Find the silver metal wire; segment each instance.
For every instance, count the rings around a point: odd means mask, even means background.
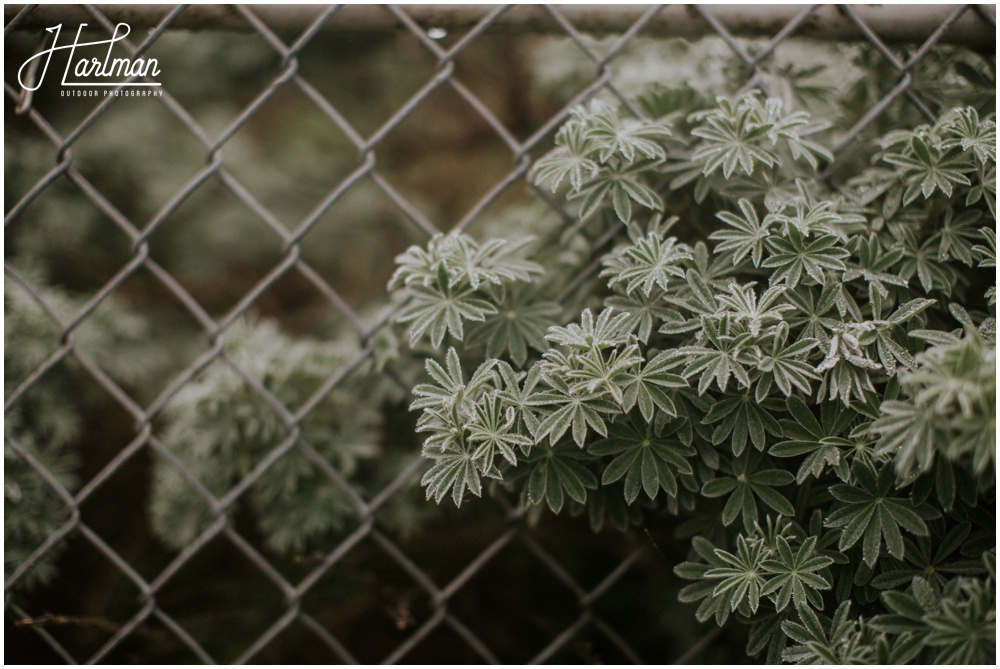
[[[299,70],[299,55],[309,43],[328,38],[331,23],[341,15],[341,7],[294,9],[281,18],[272,7],[238,6],[187,11],[181,7],[122,10],[83,6],[64,10],[66,23],[82,18],[112,34],[116,20],[133,20],[150,27],[139,42],[122,42],[130,57],[142,54],[165,33],[178,27],[235,26],[262,36],[281,60],[281,71],[218,133],[209,133],[167,89],[159,100],[204,150],[205,163],[147,220],[134,220],[116,207],[74,164],[72,149],[116,103],[114,98],[103,99],[68,133],[55,130],[15,82],[4,81],[5,93],[14,106],[53,144],[55,159],[50,169],[5,212],[5,232],[17,225],[27,207],[56,182],[69,181],[131,242],[131,257],[74,315],[60,316],[20,271],[5,259],[6,280],[24,288],[60,331],[62,345],[5,399],[5,413],[14,409],[49,370],[68,359],[80,366],[132,420],[134,438],[94,476],[72,493],[24,447],[8,436],[5,444],[34,470],[67,508],[66,522],[9,575],[4,586],[6,618],[29,623],[44,613],[25,609],[17,588],[34,566],[74,535],[112,563],[139,593],[139,607],[94,651],[83,652],[60,641],[40,623],[29,627],[64,662],[101,662],[146,624],[154,621],[203,663],[233,660],[213,657],[191,632],[162,605],[162,592],[208,543],[221,539],[242,555],[281,593],[284,611],[233,661],[250,663],[292,624],[307,630],[341,662],[357,663],[356,652],[303,606],[305,596],[355,548],[367,541],[410,577],[431,604],[431,614],[381,659],[387,663],[406,661],[408,653],[440,628],[449,630],[486,664],[509,661],[448,606],[454,597],[506,548],[518,544],[576,600],[580,616],[534,652],[532,662],[548,662],[584,628],[592,629],[632,663],[647,661],[594,605],[630,571],[640,568],[644,547],[631,551],[593,587],[585,587],[527,530],[516,522],[500,533],[451,580],[439,583],[375,522],[375,513],[406,487],[424,466],[418,457],[384,488],[362,496],[302,436],[301,425],[306,416],[373,354],[372,336],[402,305],[369,327],[348,301],[302,254],[303,240],[325,214],[357,183],[371,183],[422,235],[435,235],[441,228],[385,178],[381,169],[391,157],[380,151],[386,137],[403,124],[423,102],[443,88],[451,91],[490,128],[511,156],[506,173],[459,219],[456,229],[467,229],[514,184],[524,184],[533,157],[576,105],[607,90],[638,115],[639,111],[615,83],[610,64],[638,34],[664,32],[665,16],[680,16],[677,6],[603,10],[620,37],[603,56],[587,45],[577,24],[593,28],[593,18],[557,5],[534,8],[531,15],[544,13],[549,30],[560,31],[577,43],[597,69],[593,82],[522,141],[459,76],[455,58],[483,34],[497,28],[531,27],[508,6],[478,9],[474,17],[454,15],[451,26],[465,33],[447,49],[426,33],[426,9],[390,6],[352,14],[414,36],[437,65],[427,81],[370,135],[358,130]],[[224,165],[220,155],[232,137],[285,87],[298,90],[314,103],[357,151],[356,166],[301,220],[288,227]],[[361,344],[358,356],[329,377],[300,407],[287,407],[224,351],[226,330],[283,277],[294,275],[306,281],[349,323]],[[281,242],[281,258],[225,314],[215,317],[149,253],[154,234],[208,179],[214,179]],[[166,404],[209,364],[228,365],[280,417],[287,434],[245,477],[221,497],[212,494],[160,440],[155,424]],[[77,331],[122,284],[141,271],[150,275],[199,325],[205,334],[206,349],[145,406],[135,401],[99,364],[75,345]],[[281,457],[297,448],[349,499],[358,520],[356,528],[297,581],[290,580],[228,521],[227,512]],[[83,504],[132,461],[145,455],[168,461],[213,509],[215,520],[152,578],[144,577],[93,529]],[[763,86],[758,66],[782,41],[803,31],[815,35],[819,20],[872,45],[899,75],[884,99],[829,147],[836,154],[849,146],[896,99],[902,97],[930,120],[935,116],[911,86],[910,68],[943,40],[954,40],[953,26],[992,42],[996,23],[990,8],[954,5],[935,14],[937,22],[926,26],[922,45],[907,62],[900,62],[884,42],[868,8],[843,5],[805,7],[778,17],[762,6],[771,39],[751,57],[737,40],[742,24],[710,6],[684,8],[683,19],[700,33],[719,34],[748,69],[747,89]],[[7,8],[5,35],[60,17],[58,6]],[[288,45],[277,33],[272,22],[287,30],[290,17],[298,17],[299,36]],[[573,217],[542,192],[538,192],[566,221]],[[565,299],[588,277],[586,272],[559,297]],[[692,660],[694,648],[676,654],[683,661]],[[890,37],[907,34],[907,26],[895,26]],[[707,643],[718,633],[713,627],[703,641]],[[610,239],[593,240],[598,249]]]

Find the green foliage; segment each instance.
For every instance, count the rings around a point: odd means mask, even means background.
[[[752,76],[767,91],[736,95],[751,74],[722,40],[656,42],[635,38],[628,57],[601,63],[629,104],[607,94],[575,110],[530,175],[562,201],[572,225],[542,206],[509,207],[483,226],[510,241],[485,241],[455,232],[403,253],[391,284],[406,302],[398,319],[408,334],[382,329],[372,339],[375,375],[357,369],[311,406],[313,395],[360,352],[334,334],[325,342],[293,337],[294,326],[238,320],[221,333],[223,355],[199,370],[155,417],[150,511],[158,538],[180,550],[217,522],[253,523],[272,551],[293,559],[354,527],[353,490],[368,500],[398,473],[389,446],[410,447],[410,426],[385,410],[388,375],[410,384],[427,467],[422,483],[435,503],[492,493],[530,520],[545,512],[587,515],[593,528],[670,528],[688,560],[674,567],[698,621],[746,625],[753,658],[804,663],[989,662],[995,655],[995,371],[995,67],[981,56],[940,46],[907,64],[910,88],[940,119],[932,124],[902,96],[867,119],[899,72],[875,50],[790,40],[755,64]],[[5,415],[5,574],[17,568],[71,517],[67,506],[34,461],[73,492],[94,385],[70,357],[44,372]],[[330,194],[330,174],[354,170],[355,148],[316,108],[273,100],[266,123],[248,124],[225,144],[226,166],[280,221],[299,222]],[[156,229],[152,254],[213,316],[226,313],[250,288],[228,279],[265,274],[284,251],[281,238],[207,186]],[[160,131],[167,117],[123,117],[141,133],[121,133],[122,123],[97,123],[74,148],[74,163],[130,220],[147,221],[205,159],[199,143],[186,147]],[[100,286],[135,253],[130,242],[74,189],[50,188],[10,230],[14,267],[40,260],[66,285]],[[369,277],[383,283],[381,260],[412,243],[413,226],[387,225],[382,190],[362,179],[306,234],[301,256],[354,305],[373,291]],[[157,355],[146,324],[111,296],[71,334],[74,348],[118,379],[143,382]],[[28,295],[5,284],[7,397],[68,340]],[[375,131],[424,75],[388,65],[396,83],[335,101],[363,136]],[[10,192],[26,193],[52,161],[18,162],[52,153],[21,137],[7,153]],[[234,50],[220,40],[208,55],[231,74],[247,62],[283,67],[266,43]],[[540,49],[535,74],[556,88],[573,79],[576,61],[558,46]],[[296,283],[274,287],[255,307],[288,309],[282,324],[300,319]],[[214,96],[187,95],[185,105],[212,131],[228,124],[232,111],[209,106]],[[65,318],[77,313],[84,301],[47,286],[39,292]],[[470,205],[495,177],[468,169],[461,203]],[[456,152],[435,151],[427,182],[446,182]],[[380,171],[412,198],[421,185],[380,160]],[[52,576],[52,550],[19,584]],[[159,47],[182,52],[195,44],[179,33],[161,38]],[[382,140],[386,155],[411,147],[403,130]],[[123,295],[151,297],[137,273],[119,288]],[[338,78],[324,52],[299,64]],[[121,162],[135,144],[164,159]],[[863,117],[857,138],[835,152],[830,148]],[[132,389],[156,397],[163,384],[135,383]],[[102,257],[81,262],[78,247],[100,248]],[[140,356],[109,355],[143,341]],[[310,129],[301,135],[271,131],[290,124]],[[594,60],[570,43],[586,69]],[[217,500],[234,501],[221,518]]]
[[[6,415],[4,425],[4,506],[5,510],[4,561],[5,579],[37,550],[49,535],[69,519],[69,510],[56,492],[26,458],[15,450],[13,443],[51,472],[60,484],[72,488],[77,457],[70,447],[80,430],[81,416],[79,410],[65,394],[65,387],[50,375],[40,382],[51,387],[48,392],[35,392],[13,412]],[[50,354],[58,337],[56,325],[33,302],[29,294],[11,281],[5,281],[4,291],[5,371],[5,396],[9,396]],[[28,585],[48,581],[54,574],[53,555],[49,554],[28,574]]]
[[[596,100],[590,107],[575,109],[572,119],[560,129],[557,138],[558,148],[537,162],[533,169],[533,177],[537,182],[546,184],[555,192],[565,179],[569,181],[572,199],[582,200],[580,217],[584,220],[595,213],[606,200],[610,200],[619,219],[627,224],[632,218],[633,203],[646,209],[661,210],[663,205],[660,196],[647,184],[647,178],[667,155],[661,143],[670,137],[671,131],[663,124],[632,118],[621,118],[612,106]]]
[[[952,341],[932,346],[917,355],[915,368],[900,371],[899,379],[907,397],[903,400],[888,400],[882,404],[882,416],[872,424],[872,432],[879,435],[877,446],[879,454],[893,454],[900,474],[907,475],[916,468],[923,472],[930,471],[937,455],[961,462],[978,475],[992,478],[996,463],[995,434],[995,408],[996,404],[995,371],[996,367],[995,346],[988,346],[978,332],[970,331],[961,339],[948,334]]]
[[[380,414],[375,410],[382,394],[376,384],[354,376],[336,386],[295,428],[289,415],[310,399],[332,373],[349,363],[358,353],[356,346],[342,341],[324,342],[288,339],[272,323],[238,321],[223,334],[225,357],[213,363],[180,390],[166,406],[163,442],[171,457],[156,459],[150,508],[154,530],[165,543],[179,549],[189,544],[217,518],[212,506],[265,463],[266,469],[230,511],[242,506],[250,507],[269,545],[280,553],[301,552],[341,529],[354,510],[344,486],[359,485],[352,480],[362,462],[378,456]],[[272,453],[291,442],[291,448],[270,462]]]
[[[928,532],[927,527],[908,498],[890,497],[893,487],[894,474],[890,466],[884,464],[877,474],[867,463],[857,460],[852,468],[852,479],[855,485],[839,484],[830,487],[830,494],[842,504],[835,507],[826,519],[826,526],[843,528],[838,545],[841,552],[854,545],[863,538],[863,560],[870,566],[874,566],[880,554],[880,547],[884,543],[890,555],[901,559],[905,553],[903,530],[911,536],[925,536]]]
[[[481,246],[466,235],[436,236],[426,250],[414,246],[397,259],[399,266],[390,283],[390,287],[405,286],[412,302],[397,317],[397,322],[411,322],[409,333],[411,347],[426,333],[435,348],[439,347],[447,332],[460,342],[464,337],[464,320],[485,322],[487,316],[500,314],[496,304],[502,300],[504,287],[517,282],[524,282],[542,271],[540,265],[517,258],[517,252],[531,241],[526,239],[515,245],[496,240]],[[490,336],[491,350],[516,352],[520,359],[527,355],[525,345],[541,346],[537,334],[541,327],[537,320],[549,313],[543,304],[523,309],[512,309],[504,312],[506,339],[495,342],[487,329],[478,331],[480,338]]]
[[[135,379],[147,374],[156,356],[139,357],[130,355],[149,334],[145,322],[111,297],[65,342],[59,326],[47,309],[58,318],[69,319],[83,309],[86,301],[53,286],[36,276],[28,276],[35,295],[11,279],[4,283],[5,395],[9,401],[15,392],[21,393],[18,401],[6,414],[4,424],[4,506],[5,510],[4,569],[5,578],[31,558],[47,539],[71,520],[71,508],[62,494],[71,493],[78,484],[79,455],[77,447],[86,414],[95,403],[93,384],[88,384],[74,357],[61,357],[60,347],[67,342],[84,359],[94,360],[116,377]],[[60,552],[57,547],[36,559],[22,582],[28,587],[49,581],[55,574],[55,558]],[[45,373],[35,376],[40,367]]]
[[[431,358],[426,369],[439,385],[414,388],[430,469],[424,479],[428,498],[511,495],[530,519],[542,505],[554,512],[587,513],[596,531],[609,520],[622,528],[664,523],[680,528],[698,522],[689,558],[674,571],[692,582],[679,593],[682,602],[698,602],[697,619],[723,623],[732,616],[749,626],[748,654],[777,662],[980,662],[995,650],[995,599],[993,577],[995,473],[995,287],[981,268],[995,268],[995,127],[992,113],[981,105],[940,109],[938,123],[900,125],[849,158],[857,167],[839,186],[820,178],[823,168],[839,169],[827,130],[852,124],[848,98],[819,106],[830,118],[817,118],[791,104],[828,93],[805,84],[810,75],[787,69],[788,85],[803,87],[792,103],[753,93],[711,101],[689,89],[656,87],[640,100],[645,119],[600,100],[575,111],[531,173],[536,182],[562,194],[583,228],[618,241],[602,258],[598,281],[575,282],[580,306],[541,333],[544,317],[494,336],[519,344],[465,342],[460,320],[483,320],[508,311],[512,320],[544,305],[546,319],[558,312],[544,296],[559,295],[575,278],[559,271],[541,271],[546,246],[474,242],[463,235],[444,238],[457,248],[518,248],[521,271],[495,272],[490,254],[441,254],[441,239],[403,254],[395,283],[419,306],[403,314],[414,344],[425,338],[438,351],[451,333],[445,368]],[[421,316],[481,300],[435,330]],[[462,365],[477,370],[466,383]]]

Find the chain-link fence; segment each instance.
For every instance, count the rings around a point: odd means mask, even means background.
[[[572,225],[573,216],[525,177],[574,107],[608,91],[639,115],[615,67],[637,40],[674,35],[719,37],[746,72],[745,89],[769,86],[760,66],[788,40],[803,37],[853,40],[889,65],[894,78],[878,83],[882,99],[829,146],[837,156],[892,106],[910,105],[931,121],[935,114],[912,85],[913,67],[947,42],[994,52],[995,10],[982,6],[722,6],[576,7],[56,6],[6,6],[5,10],[5,240],[5,284],[24,295],[56,343],[41,352],[6,349],[6,420],[54,421],[41,429],[58,433],[60,417],[44,413],[41,400],[71,402],[46,385],[70,368],[102,408],[76,419],[89,439],[68,476],[11,428],[5,431],[5,499],[20,493],[6,475],[19,466],[54,503],[58,522],[15,560],[5,559],[5,622],[8,660],[85,662],[653,662],[702,660],[718,629],[656,616],[653,599],[675,595],[670,566],[649,535],[593,534],[573,520],[548,520],[531,527],[496,499],[401,529],[399,500],[413,491],[424,464],[414,451],[360,465],[391,472],[359,490],[308,436],[305,424],[339,387],[367,393],[358,375],[379,356],[379,334],[402,305],[369,313],[372,284],[383,290],[392,255],[441,231],[473,229],[510,203],[529,198]],[[281,432],[222,495],[213,491],[165,441],[164,415],[171,403],[215,365],[233,372],[255,404],[276,416]],[[350,506],[333,543],[315,551],[276,556],[236,509],[293,452]],[[294,404],[276,395],[225,342],[239,324],[253,313],[275,317],[292,330],[324,337],[323,319],[336,321],[356,347]],[[163,365],[154,392],[138,392],[115,360],[114,344],[129,339],[128,331],[103,340],[88,332],[113,302],[136,300],[159,299],[196,334],[181,364]],[[132,61],[157,56],[162,79],[147,69],[117,91],[154,94],[64,97],[42,55],[86,22],[100,41],[115,37],[121,21],[134,31],[116,44]],[[148,482],[153,464],[168,469],[209,508],[212,521],[172,552],[159,545],[147,526]],[[532,101],[523,53],[557,37],[569,42],[590,76],[560,97]],[[200,245],[227,224],[238,231],[198,257],[221,265],[190,268],[159,248],[192,231],[178,223],[198,210],[222,212],[222,220],[202,221]],[[12,255],[11,247],[51,258],[59,283],[78,278],[78,300],[62,302],[41,286],[36,265]],[[202,71],[170,72],[169,54],[195,54],[205,41],[235,46],[206,54]],[[195,158],[184,177],[155,181],[174,144]],[[81,213],[40,234],[57,196],[78,204]],[[370,228],[356,247],[358,231],[322,232],[339,218]],[[367,82],[364,59],[390,58],[379,81]],[[140,183],[153,205],[135,205],[120,185]],[[232,99],[206,112],[201,99],[223,90]],[[365,197],[378,203],[352,219],[345,209]],[[388,439],[413,427],[406,420],[381,429]],[[310,294],[310,308],[292,317],[290,302]],[[30,369],[17,377],[8,361],[24,358]],[[142,332],[163,346],[155,331],[169,325],[155,321]],[[103,154],[93,145],[113,139],[118,153]],[[46,585],[33,582],[39,571],[51,569]],[[128,106],[143,106],[143,117],[125,115]],[[595,255],[608,239],[588,240]],[[597,43],[584,32],[613,33]],[[246,169],[246,160],[262,163],[263,172]],[[763,36],[748,49],[744,35]]]

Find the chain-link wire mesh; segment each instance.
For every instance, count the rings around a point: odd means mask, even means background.
[[[5,416],[13,415],[45,378],[70,363],[81,370],[115,408],[97,419],[117,422],[112,433],[128,435],[74,487],[7,430],[4,461],[28,467],[59,502],[65,521],[21,561],[7,567],[5,585],[7,652],[21,643],[39,658],[78,662],[162,660],[147,650],[158,637],[184,649],[186,661],[259,662],[288,633],[322,649],[328,662],[400,662],[423,661],[544,662],[562,658],[631,662],[694,661],[719,631],[706,627],[699,642],[652,657],[626,626],[599,604],[632,578],[641,584],[650,571],[670,572],[647,538],[599,535],[588,545],[605,555],[584,577],[544,532],[528,527],[495,502],[482,502],[496,517],[474,551],[459,551],[446,531],[417,544],[379,522],[379,514],[415,483],[425,463],[413,453],[390,482],[359,493],[304,434],[302,421],[376,355],[376,335],[403,306],[397,303],[372,319],[311,255],[312,231],[363,183],[417,241],[446,230],[469,230],[517,189],[527,189],[570,224],[574,216],[526,180],[528,170],[574,107],[608,91],[635,114],[642,114],[616,80],[612,65],[636,38],[663,32],[663,15],[678,8],[606,9],[608,29],[620,29],[625,16],[631,23],[600,50],[581,33],[602,23],[559,6],[532,6],[532,29],[568,37],[591,63],[594,76],[542,122],[515,131],[461,57],[494,29],[519,30],[518,7],[479,8],[472,26],[426,9],[390,6],[365,8],[432,63],[425,81],[384,121],[350,119],[335,96],[320,86],[318,70],[303,68],[303,52],[326,40],[352,41],[350,15],[336,6],[308,11],[232,6],[215,16],[192,17],[205,9],[179,7],[138,9],[126,16],[87,5],[67,12],[64,31],[80,19],[112,36],[120,19],[150,28],[119,43],[132,59],[148,55],[159,40],[179,26],[209,32],[214,24],[237,30],[232,40],[263,39],[281,64],[263,87],[241,91],[229,118],[201,119],[166,85],[155,101],[165,112],[157,122],[179,142],[195,141],[204,163],[171,189],[151,215],[117,206],[112,184],[92,179],[73,153],[126,99],[111,96],[76,104],[87,112],[60,131],[16,79],[24,53],[7,51],[5,120],[29,124],[54,152],[53,163],[25,167],[8,150],[6,171],[33,169],[40,174],[23,192],[6,192],[5,237],[34,222],[32,210],[52,189],[69,189],[110,224],[105,231],[128,251],[70,315],[49,300],[28,270],[5,257],[6,281],[27,293],[59,333],[59,345],[5,395]],[[221,496],[213,493],[164,442],[161,423],[166,406],[208,368],[220,364],[235,373],[280,420],[284,435]],[[891,66],[896,75],[881,100],[829,147],[839,155],[893,104],[912,105],[930,121],[935,115],[912,85],[912,68],[946,40],[978,41],[994,44],[995,15],[983,6],[947,6],[904,62],[865,17],[866,8],[843,5],[797,8],[751,53],[739,38],[740,26],[711,7],[684,6],[685,21],[721,38],[747,69],[746,90],[768,86],[759,67],[782,43],[804,31],[816,36],[818,16],[831,13]],[[287,281],[322,297],[325,307],[352,331],[358,352],[295,406],[284,403],[224,346],[234,324],[269,303],[274,286]],[[222,156],[241,132],[268,119],[270,105],[285,103],[289,91],[319,110],[325,123],[346,139],[341,146],[355,153],[350,166],[297,220],[288,220]],[[269,231],[278,247],[267,272],[246,279],[229,305],[206,308],[195,289],[157,256],[155,245],[162,232],[211,183],[246,220]],[[151,397],[140,400],[97,354],[78,345],[89,320],[140,277],[201,330],[200,350]],[[231,513],[276,463],[293,450],[301,454],[350,502],[352,520],[334,548],[299,560],[301,568],[292,576]],[[490,152],[475,156],[488,177],[468,178],[484,188],[451,209],[455,220],[429,211],[416,194],[388,175],[395,160],[388,138],[414,119],[421,107],[442,93],[489,136]],[[134,565],[135,549],[108,535],[104,508],[91,502],[139,484],[129,477],[145,475],[152,460],[171,466],[211,509],[213,523],[153,567]],[[230,654],[202,633],[203,619],[185,612],[175,614],[171,589],[192,581],[188,572],[219,545],[255,579],[250,587],[274,590],[272,604],[261,608],[254,640]],[[517,578],[517,569],[533,570],[552,582],[574,615],[548,627],[548,638],[506,640],[471,617],[460,599],[478,580]],[[99,602],[82,611],[60,610],[58,592],[44,597],[25,587],[34,569],[60,552],[63,569],[80,553],[108,563],[117,580],[105,597],[136,602],[117,617],[100,614]],[[348,610],[356,597],[373,599],[398,625],[373,648],[362,648],[327,611]],[[359,589],[319,603],[310,599],[321,581],[359,560],[384,563],[405,586],[386,593],[384,585],[360,579]],[[5,42],[20,31],[41,35],[36,52],[52,42],[39,29],[62,9],[6,7]],[[516,622],[539,603],[520,601],[503,610],[496,602],[480,602],[489,618]],[[459,563],[451,572],[430,566],[439,554],[457,551]],[[561,296],[566,300],[599,266],[593,263]],[[891,9],[895,23],[907,24],[906,9]],[[91,258],[98,258],[103,239],[91,239]],[[610,239],[589,240],[595,256]],[[91,632],[85,643],[72,630],[81,628]],[[457,656],[442,649],[460,645]]]

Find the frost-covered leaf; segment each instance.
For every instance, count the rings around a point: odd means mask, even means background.
[[[606,467],[601,482],[603,486],[624,479],[624,494],[626,502],[631,504],[642,490],[651,501],[661,489],[674,498],[678,492],[678,475],[694,473],[687,459],[695,454],[694,449],[673,438],[660,437],[652,425],[632,415],[627,422],[618,422],[610,426],[607,438],[595,442],[588,447],[587,452],[599,456],[615,455]]]
[[[831,487],[829,492],[842,503],[825,519],[828,527],[842,528],[838,548],[843,551],[861,541],[864,562],[873,567],[878,561],[883,544],[891,556],[901,560],[905,552],[902,530],[917,536],[926,535],[929,530],[909,499],[890,496],[893,491],[894,469],[890,466],[883,466],[877,473],[866,463],[857,459],[852,467],[853,484],[838,484]]]
[[[586,501],[587,491],[597,488],[597,477],[581,463],[586,457],[577,449],[566,445],[552,448],[536,449],[529,458],[530,471],[526,491],[528,499],[534,504],[541,504],[544,500],[553,513],[559,513],[563,506],[567,497],[580,504]]]

